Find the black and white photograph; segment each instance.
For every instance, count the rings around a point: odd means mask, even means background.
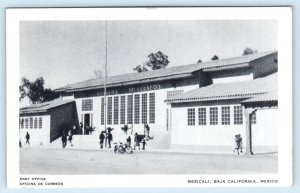
[[[219,9],[199,8],[121,9],[123,8],[82,9],[76,14],[76,9],[67,9],[61,18],[41,9],[29,11],[8,10],[8,18],[13,18],[7,28],[17,30],[8,36],[8,64],[14,64],[14,68],[8,66],[8,77],[13,76],[14,81],[13,96],[10,100],[14,107],[11,119],[15,127],[8,128],[8,141],[12,140],[13,151],[8,150],[8,160],[14,160],[18,167],[14,169],[16,175],[17,187],[58,187],[62,186],[85,187],[85,181],[77,182],[85,176],[95,176],[94,180],[106,178],[110,183],[103,186],[114,186],[113,177],[139,179],[133,186],[146,186],[137,183],[157,178],[152,183],[158,183],[159,178],[166,180],[168,176],[184,178],[178,185],[187,186],[272,186],[287,185],[291,183],[291,117],[291,56],[291,46],[287,40],[286,48],[282,43],[283,33],[279,30],[289,30],[289,9],[279,9],[288,22],[284,24],[271,8],[263,10],[245,10],[244,17],[238,8],[231,10],[223,9],[216,18],[213,13],[218,13]],[[249,13],[265,13],[267,16],[254,15]],[[72,176],[77,177],[75,181],[70,183]],[[165,11],[167,16],[158,16]],[[29,17],[20,17],[28,12]],[[63,10],[53,9],[62,14]],[[113,16],[115,12],[120,12],[118,16]],[[67,182],[61,180],[68,176]],[[233,16],[227,17],[232,10]],[[17,49],[17,54],[10,52]],[[186,17],[182,13],[191,15]]]

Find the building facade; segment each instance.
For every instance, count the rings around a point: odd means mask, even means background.
[[[251,98],[262,95],[277,89],[277,51],[260,53],[202,63],[165,68],[158,70],[107,77],[106,85],[104,79],[92,79],[55,89],[60,95],[63,100],[75,100],[79,121],[86,125],[96,127],[96,135],[105,130],[105,126],[114,128],[114,134],[117,140],[124,140],[121,128],[126,124],[133,132],[144,133],[144,123],[148,123],[151,129],[152,134],[156,136],[169,135],[171,144],[188,145],[219,145],[232,147],[234,135],[240,133],[246,142],[246,128],[245,108],[242,102]],[[277,146],[277,134],[274,129],[276,125],[276,106],[267,111],[256,110],[251,119],[253,130],[253,142],[260,145]],[[265,133],[268,133],[269,140],[265,140]],[[106,96],[104,96],[106,86]]]

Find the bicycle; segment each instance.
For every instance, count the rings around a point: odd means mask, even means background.
[[[119,146],[117,143],[113,143],[115,144],[114,148],[114,152],[116,153],[123,154],[127,153],[128,154],[132,154],[133,152],[133,151],[132,147],[125,143],[124,145],[121,141],[119,144]]]

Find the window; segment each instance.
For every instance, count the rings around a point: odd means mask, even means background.
[[[42,117],[39,117],[39,128],[40,130],[43,126]]]
[[[30,129],[34,128],[33,127],[33,118],[31,116],[30,121]]]
[[[133,103],[133,99],[132,95],[128,95],[127,98],[127,124],[132,124],[133,117],[132,113],[133,115],[133,108],[132,110],[133,106],[132,108]]]
[[[126,100],[125,96],[121,96],[120,101],[121,99],[120,104],[120,124],[125,124],[125,110]]]
[[[93,127],[93,113],[92,114],[91,112],[90,117],[91,115],[90,126]]]
[[[218,107],[210,107],[210,125],[217,125],[218,123]]]
[[[108,125],[112,124],[112,97],[108,97],[107,100],[107,124],[110,124]]]
[[[134,122],[135,124],[139,124],[140,122],[140,96],[141,95],[138,94],[134,95]]]
[[[102,125],[106,124],[104,122],[105,119],[104,118],[104,112],[105,106],[104,102],[104,98],[105,97],[101,98],[101,125]]]
[[[243,111],[242,106],[234,106],[234,124],[243,124]]]
[[[20,128],[23,129],[24,127],[24,118],[21,118],[20,121]]]
[[[257,120],[256,112],[255,111],[252,115],[251,122],[251,124],[256,124]]]
[[[222,115],[221,113],[222,117],[222,125],[230,125],[230,106],[225,106],[221,107]]]
[[[168,99],[175,96],[179,95],[183,93],[183,90],[175,90],[171,91],[167,91],[167,99]]]
[[[38,129],[37,128],[38,121],[36,116],[34,119],[34,129]]]
[[[28,118],[25,118],[25,127],[27,130],[28,126]]]
[[[206,108],[198,108],[198,124],[201,125],[206,125]]]
[[[188,126],[192,126],[195,125],[195,109],[193,108],[187,109],[188,111],[187,110],[188,116]]]
[[[142,95],[142,123],[147,123],[147,93],[143,94]]]
[[[92,111],[93,109],[93,99],[83,99],[82,102],[82,111]]]
[[[150,93],[149,96],[149,123],[150,123],[154,124],[155,122],[155,93]]]
[[[119,122],[119,96],[115,96],[114,99],[114,124],[118,124]]]

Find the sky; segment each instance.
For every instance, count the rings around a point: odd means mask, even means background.
[[[218,55],[220,59],[238,56],[242,55],[244,48],[249,47],[262,52],[273,50],[277,50],[277,22],[272,20],[256,20],[212,21],[197,20],[193,21],[107,21],[107,54],[108,76],[120,74],[132,73],[135,66],[142,64],[148,59],[147,56],[151,53],[161,51],[169,57],[169,66],[185,65],[195,63],[200,59],[204,62],[210,60],[214,54]],[[104,21],[22,21],[20,24],[20,45],[19,49],[20,55],[20,78],[25,77],[32,81],[39,77],[43,77],[45,81],[45,88],[49,88],[53,89],[70,84],[86,80],[95,77],[94,71],[103,70],[105,63],[105,48],[106,26]]]

